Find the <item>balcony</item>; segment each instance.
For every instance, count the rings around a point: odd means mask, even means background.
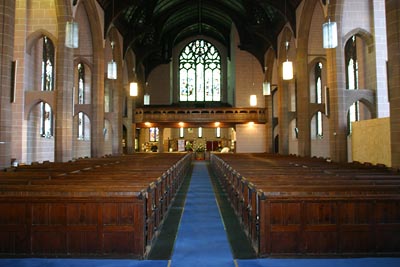
[[[151,123],[153,128],[154,126],[175,127],[179,127],[178,122],[184,122],[189,127],[204,126],[202,127],[212,126],[217,122],[221,123],[221,127],[230,127],[239,124],[251,122],[258,123],[266,123],[267,121],[266,108],[170,108],[166,107],[164,108],[137,108],[134,113],[135,115],[134,120],[138,126],[146,127],[145,123]]]

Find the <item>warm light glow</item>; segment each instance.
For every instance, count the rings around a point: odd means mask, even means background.
[[[215,122],[215,126],[218,127],[219,127],[220,123],[221,122]]]
[[[250,95],[250,106],[257,106],[257,96],[255,95]]]
[[[216,137],[219,138],[221,137],[221,131],[220,127],[217,127],[216,130]]]
[[[72,21],[66,23],[66,31],[65,42],[65,46],[71,48],[78,48],[79,44],[79,26],[77,22]]]
[[[146,93],[144,96],[144,105],[150,105],[150,95]]]
[[[130,96],[138,96],[138,84],[135,82],[131,82],[130,85]]]
[[[327,22],[322,25],[323,33],[323,48],[328,49],[337,47],[338,40],[337,39],[337,26],[336,22],[331,22],[328,18],[328,22]]]
[[[145,126],[150,127],[151,125],[151,123],[149,122],[145,122]]]
[[[249,127],[253,127],[254,126],[254,122],[252,121],[248,123]]]
[[[117,65],[115,61],[114,60],[110,60],[112,61],[108,62],[108,67],[107,78],[110,79],[117,79]]]
[[[203,134],[203,130],[202,127],[199,127],[198,130],[198,138],[202,138]]]
[[[179,122],[179,126],[182,127],[184,126],[184,122]]]
[[[264,97],[266,95],[271,95],[271,86],[269,82],[264,82],[263,85],[263,93]]]
[[[287,60],[284,62],[283,63],[283,79],[285,80],[289,80],[293,79],[293,63],[291,61]]]

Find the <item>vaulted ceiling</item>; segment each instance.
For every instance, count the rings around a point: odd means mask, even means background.
[[[131,47],[137,56],[137,61],[144,65],[147,73],[160,64],[168,62],[171,57],[173,46],[186,38],[201,35],[210,37],[222,43],[229,52],[231,27],[233,23],[237,29],[240,40],[240,48],[254,54],[262,64],[265,51],[270,47],[277,48],[277,36],[287,21],[291,24],[292,29],[296,29],[296,22],[295,11],[302,0],[97,0],[105,12],[105,32],[111,24],[115,25],[124,38],[124,51]]]

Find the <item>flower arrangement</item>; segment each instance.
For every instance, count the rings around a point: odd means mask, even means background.
[[[205,150],[205,149],[204,145],[201,144],[197,146],[194,146],[194,151],[197,152],[204,152]]]
[[[193,151],[196,152],[203,152],[207,149],[206,148],[204,140],[200,139],[193,141]]]

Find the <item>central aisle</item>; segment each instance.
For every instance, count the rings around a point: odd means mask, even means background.
[[[203,267],[205,266],[210,267],[214,266],[219,267],[234,267],[235,265],[228,240],[216,201],[206,163],[202,161],[196,161],[194,164],[191,182],[187,194],[186,201],[171,261],[171,267]]]

